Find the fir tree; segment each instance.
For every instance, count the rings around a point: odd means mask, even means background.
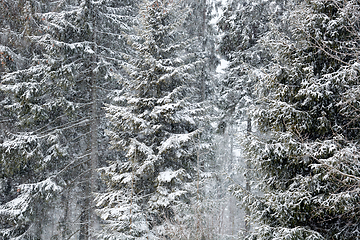
[[[249,111],[255,103],[255,84],[263,74],[263,70],[270,62],[270,50],[266,48],[258,41],[268,33],[272,24],[279,24],[279,17],[282,13],[282,1],[260,1],[232,1],[228,2],[223,14],[217,23],[221,33],[223,33],[219,46],[219,51],[228,63],[224,76],[220,80],[220,95],[217,103],[222,110],[222,118],[219,125],[223,130],[224,138],[228,138],[228,152],[228,159],[226,159],[227,173],[236,181],[242,183],[247,191],[251,191],[251,158],[247,158],[243,156],[236,158],[234,152],[237,151],[242,151],[238,139],[243,139],[252,132],[252,120],[249,115]],[[246,233],[250,231],[250,223],[248,218],[250,214],[249,210],[245,208],[244,228]],[[234,205],[229,199],[230,205]]]
[[[122,32],[128,31],[133,7],[122,1],[106,1],[96,2],[88,0],[80,1],[33,1],[19,1],[18,10],[27,22],[15,30],[22,33],[15,38],[16,45],[7,47],[15,53],[20,53],[21,42],[25,42],[25,48],[33,46],[22,66],[10,69],[2,75],[1,89],[5,91],[10,100],[5,104],[7,109],[15,115],[17,128],[8,130],[7,135],[1,146],[1,163],[5,179],[10,178],[19,179],[18,193],[1,206],[1,215],[6,223],[2,231],[4,237],[50,238],[48,228],[52,229],[53,237],[66,239],[74,235],[81,239],[89,239],[93,225],[96,220],[93,213],[92,192],[98,190],[95,168],[104,162],[109,155],[117,156],[107,151],[107,140],[103,133],[104,123],[102,104],[108,100],[110,95],[116,94],[117,86],[112,75],[118,71],[122,61],[121,52],[127,52]],[[46,227],[47,222],[52,226]],[[57,212],[61,214],[50,214]]]
[[[263,39],[264,44],[273,50],[274,62],[267,74],[257,86],[261,91],[258,107],[252,112],[261,133],[251,135],[247,147],[249,156],[253,158],[261,180],[260,185],[265,196],[259,197],[250,194],[239,187],[234,187],[234,192],[242,201],[244,205],[249,207],[259,223],[259,227],[246,239],[357,239],[359,230],[358,211],[359,192],[357,187],[359,182],[358,155],[358,123],[353,121],[349,109],[353,108],[349,101],[349,97],[358,84],[358,65],[357,61],[358,21],[351,16],[358,14],[359,6],[357,2],[327,1],[308,1],[294,6],[289,13],[289,26],[287,30],[274,28],[273,32]],[[357,102],[356,98],[352,98],[351,102]]]
[[[109,132],[114,147],[126,153],[126,161],[115,162],[112,166],[103,169],[103,174],[107,177],[110,188],[109,193],[98,197],[104,209],[98,210],[112,231],[118,232],[117,236],[121,239],[145,238],[156,239],[160,237],[171,238],[178,237],[179,231],[176,226],[189,216],[181,216],[179,209],[189,207],[190,198],[196,191],[194,184],[197,171],[196,167],[197,159],[195,142],[200,134],[200,130],[194,117],[196,102],[190,102],[196,92],[193,72],[196,68],[197,64],[192,56],[185,51],[190,41],[184,32],[180,30],[184,20],[187,15],[187,11],[179,6],[180,1],[171,1],[145,0],[141,6],[139,14],[140,25],[136,36],[128,36],[129,42],[136,52],[136,57],[129,57],[124,67],[130,75],[119,78],[124,87],[124,94],[117,100],[119,104],[107,106],[108,116],[113,124],[113,129]]]
[[[223,35],[220,42],[219,49],[221,54],[229,63],[227,70],[226,77],[223,79],[220,105],[225,111],[224,121],[241,118],[246,119],[247,109],[253,100],[254,83],[261,68],[267,65],[269,61],[269,53],[259,42],[260,38],[266,34],[269,30],[270,20],[275,14],[279,12],[280,6],[273,2],[259,0],[250,2],[244,1],[232,1],[228,3],[223,15],[217,24]]]
[[[214,188],[209,188],[208,185],[216,184],[218,177],[218,169],[216,165],[215,152],[215,144],[214,135],[217,129],[209,123],[217,121],[218,115],[215,106],[217,99],[216,81],[217,82],[216,70],[219,60],[215,49],[215,45],[217,34],[216,27],[213,23],[214,13],[216,7],[214,1],[201,1],[187,0],[182,3],[189,9],[189,13],[183,25],[184,29],[192,39],[191,45],[186,47],[186,51],[193,56],[194,60],[202,60],[193,74],[195,81],[193,85],[197,91],[193,100],[199,104],[195,118],[202,130],[201,137],[195,141],[197,160],[197,165],[196,194],[191,201],[192,211],[188,213],[189,217],[186,224],[184,224],[184,236],[189,234],[192,238],[199,239],[217,239],[216,230],[219,227],[214,222],[212,218],[214,213],[219,211],[215,192],[218,191]]]

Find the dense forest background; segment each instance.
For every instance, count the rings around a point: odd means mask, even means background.
[[[0,0],[0,239],[8,240],[173,239],[217,240],[238,239],[296,239],[303,240],[360,239],[360,47],[360,0],[69,0]]]

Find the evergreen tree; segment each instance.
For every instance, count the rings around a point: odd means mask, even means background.
[[[108,116],[113,124],[113,128],[109,133],[111,137],[113,146],[126,154],[126,160],[115,162],[110,166],[103,169],[103,173],[109,184],[110,188],[107,194],[99,196],[98,201],[103,208],[98,211],[108,225],[110,231],[118,232],[116,236],[120,239],[156,239],[161,237],[175,239],[180,237],[179,227],[186,219],[188,210],[181,213],[180,209],[188,209],[191,197],[196,191],[194,184],[197,177],[197,164],[196,143],[201,131],[194,115],[198,106],[194,100],[197,92],[194,82],[194,73],[198,63],[194,61],[194,57],[185,50],[192,43],[181,28],[187,15],[186,9],[181,8],[180,1],[154,0],[144,0],[140,8],[139,17],[140,24],[137,35],[128,36],[129,42],[136,53],[136,57],[129,57],[127,62],[124,66],[129,75],[120,77],[120,81],[124,86],[124,94],[117,100],[119,104],[107,106]]]
[[[1,148],[1,171],[2,193],[4,197],[1,202],[1,238],[6,239],[11,236],[21,235],[29,229],[33,232],[39,233],[41,226],[39,222],[28,216],[25,212],[41,210],[36,208],[34,204],[30,208],[27,203],[30,201],[30,193],[35,186],[31,185],[17,186],[23,183],[34,181],[37,175],[42,182],[43,174],[38,171],[40,167],[37,155],[42,154],[42,149],[34,147],[36,140],[23,134],[15,135],[14,133],[22,130],[19,122],[25,122],[23,118],[19,118],[17,112],[11,110],[11,106],[16,106],[14,100],[5,93],[1,92],[2,97],[1,108],[2,115],[5,119],[1,124],[2,135]],[[37,49],[33,41],[31,41],[29,36],[38,34],[33,15],[34,11],[29,1],[2,1],[0,5],[1,9],[1,43],[0,47],[1,63],[1,80],[17,71],[22,71],[32,66],[29,60]],[[26,93],[26,83],[18,88],[22,88],[22,92],[19,91],[16,97],[21,98],[22,94]],[[50,191],[59,189],[57,187],[53,188],[52,182],[48,181],[48,190]],[[0,85],[3,90],[11,90],[12,86]],[[48,215],[43,212],[43,218],[47,219]],[[30,227],[30,222],[34,222],[34,227]],[[40,183],[38,187],[43,189],[43,185]],[[39,199],[34,197],[33,203]],[[31,86],[27,93],[31,92]],[[51,156],[51,150],[47,153]]]
[[[246,120],[247,116],[247,109],[253,101],[254,82],[256,82],[257,76],[261,72],[261,68],[265,66],[269,63],[269,52],[258,42],[269,30],[271,19],[280,14],[281,7],[278,2],[260,1],[230,1],[224,11],[223,15],[219,20],[217,24],[220,30],[223,34],[219,46],[220,53],[229,63],[226,75],[222,82],[222,87],[220,105],[225,112],[224,120],[237,119],[241,118]]]
[[[193,74],[195,79],[194,86],[198,91],[193,101],[199,103],[198,116],[194,116],[202,130],[201,136],[196,142],[197,166],[196,193],[191,202],[192,208],[192,212],[188,212],[190,217],[186,225],[183,229],[186,234],[190,234],[194,239],[218,239],[217,230],[219,226],[213,221],[214,213],[219,211],[219,202],[216,196],[217,189],[209,187],[209,185],[215,186],[219,177],[218,167],[216,164],[215,154],[216,156],[215,141],[216,127],[209,124],[218,120],[218,112],[215,107],[217,92],[216,85],[217,79],[216,72],[216,68],[219,62],[215,47],[217,32],[216,27],[213,23],[214,14],[216,6],[215,1],[202,0],[200,1],[188,0],[181,3],[190,10],[183,25],[184,29],[192,39],[191,45],[186,48],[187,52],[193,56],[194,60],[198,59],[202,60]]]
[[[260,98],[253,114],[260,132],[249,137],[247,147],[248,155],[253,159],[260,178],[260,187],[264,194],[262,197],[251,195],[239,186],[232,188],[245,206],[249,207],[260,225],[247,239],[356,239],[359,234],[359,211],[358,124],[351,115],[357,107],[357,98],[351,93],[359,86],[358,73],[358,21],[359,5],[358,1],[307,1],[293,6],[286,19],[290,25],[288,29],[275,28],[263,39],[264,45],[272,48],[274,60],[266,75],[257,85]]]
[[[18,237],[40,239],[48,239],[55,237],[65,239],[75,236],[81,239],[89,239],[95,220],[93,212],[92,191],[99,191],[95,169],[109,157],[118,155],[107,151],[107,140],[103,133],[106,122],[102,108],[103,103],[108,101],[110,95],[116,94],[118,86],[113,79],[113,73],[119,71],[122,60],[122,53],[127,51],[124,43],[123,32],[127,32],[131,23],[132,5],[134,1],[128,2],[112,0],[96,2],[88,0],[80,1],[34,1],[18,1],[14,7],[26,21],[15,28],[5,29],[11,20],[5,20],[3,32],[10,31],[15,43],[11,46],[7,46],[6,50],[14,54],[25,52],[24,57],[12,58],[25,63],[15,65],[1,76],[1,87],[10,100],[3,105],[15,116],[17,129],[9,129],[1,146],[1,164],[3,171],[2,179],[18,179],[17,193],[1,205],[2,230],[3,238]],[[11,14],[7,8],[3,14]],[[6,44],[6,38],[1,39]]]
[[[243,156],[235,157],[235,152],[242,152],[239,141],[251,133],[252,129],[252,120],[249,115],[249,111],[255,103],[255,84],[263,74],[263,70],[270,62],[270,51],[261,44],[260,39],[268,33],[272,24],[279,25],[279,19],[283,11],[283,1],[269,1],[260,0],[256,1],[229,1],[224,9],[223,15],[217,23],[219,29],[222,34],[219,46],[219,50],[222,57],[229,62],[224,75],[220,80],[220,95],[217,103],[222,111],[222,118],[219,124],[219,132],[224,134],[224,140],[228,138],[228,156],[225,160],[227,168],[226,171],[232,179],[243,184],[247,191],[251,191],[251,170],[252,166],[251,159]],[[245,217],[242,229],[246,232],[250,231],[249,210],[245,208]],[[229,203],[230,207],[235,204],[230,197]],[[226,181],[228,185],[233,184]]]

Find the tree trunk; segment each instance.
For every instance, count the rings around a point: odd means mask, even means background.
[[[245,229],[246,235],[248,235],[250,231],[251,226],[249,218],[251,213],[248,207],[246,207],[245,210]],[[246,162],[246,187],[246,191],[249,192],[251,191],[250,178],[249,174],[250,168],[250,162],[248,159]],[[251,121],[250,117],[249,119],[248,117],[247,124],[247,135],[250,135],[252,130]]]

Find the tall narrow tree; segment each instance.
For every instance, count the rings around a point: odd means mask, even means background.
[[[214,234],[214,230],[217,226],[212,225],[212,220],[210,216],[214,211],[218,211],[214,204],[214,193],[215,189],[208,188],[208,184],[215,184],[217,177],[217,170],[215,162],[214,134],[216,129],[210,123],[215,122],[218,116],[215,110],[216,94],[216,68],[218,64],[218,58],[215,49],[215,45],[217,34],[215,25],[212,24],[214,9],[214,2],[206,0],[198,1],[190,0],[183,1],[181,2],[190,11],[183,25],[184,30],[192,40],[192,44],[186,48],[187,52],[192,55],[194,60],[202,60],[193,74],[195,79],[194,86],[197,90],[194,100],[199,104],[198,106],[196,120],[203,131],[201,137],[195,141],[197,148],[197,192],[196,196],[192,201],[193,209],[193,220],[194,224],[189,224],[186,231],[193,232],[193,237],[197,239],[205,238],[208,239],[217,238]]]
[[[260,133],[254,136],[248,146],[248,152],[253,158],[260,175],[263,197],[254,197],[238,188],[237,194],[252,211],[259,221],[259,228],[246,239],[357,239],[359,230],[359,203],[358,124],[350,113],[357,109],[358,99],[352,94],[359,84],[358,78],[359,70],[358,66],[359,22],[357,17],[359,13],[359,3],[355,1],[327,1],[307,1],[293,6],[289,14],[289,32],[279,28],[263,40],[265,44],[273,49],[274,63],[268,70],[268,74],[259,82],[258,89],[262,89],[263,97],[254,112]]]
[[[239,145],[238,139],[244,139],[251,135],[252,129],[252,120],[249,114],[249,111],[255,103],[255,84],[263,73],[262,69],[268,65],[270,59],[268,50],[258,41],[268,33],[273,19],[273,25],[280,20],[275,19],[281,14],[281,1],[271,1],[258,0],[256,1],[229,1],[222,16],[217,24],[222,34],[219,46],[220,54],[229,62],[225,73],[221,81],[220,97],[218,103],[223,112],[221,125],[232,138]],[[251,191],[251,159],[241,155],[237,160],[233,157],[226,160],[230,167],[229,172],[236,181],[243,181],[244,188],[248,191]],[[245,217],[242,228],[245,229],[245,233],[250,232],[250,225],[249,218],[250,212],[245,208]],[[228,149],[233,152],[233,147]],[[237,144],[231,143],[232,147]],[[234,152],[228,154],[233,156]],[[237,151],[242,151],[238,147]]]
[[[11,100],[5,106],[16,116],[18,129],[10,129],[7,137],[1,145],[2,165],[7,175],[3,178],[16,178],[26,172],[27,176],[20,180],[16,198],[10,199],[1,206],[1,216],[7,224],[3,230],[4,237],[12,237],[19,236],[45,239],[53,237],[67,239],[72,236],[89,240],[95,219],[93,214],[92,191],[98,191],[95,168],[106,160],[110,153],[98,154],[107,149],[107,140],[103,133],[104,123],[102,104],[108,101],[109,96],[116,93],[118,86],[114,84],[112,73],[118,71],[122,61],[121,52],[127,52],[122,32],[129,31],[129,23],[131,24],[132,7],[129,2],[119,1],[102,1],[98,2],[89,0],[79,1],[19,1],[19,11],[24,13],[26,23],[22,32],[15,41],[22,41],[28,46],[33,46],[31,53],[27,55],[26,64],[22,67],[15,68],[2,75],[1,88]],[[46,213],[54,219],[46,219]],[[52,212],[60,212],[60,215],[50,214]],[[12,48],[13,52],[18,53],[18,49]],[[45,225],[50,225],[51,231]],[[61,203],[58,208],[56,203]]]
[[[118,233],[120,238],[128,239],[138,237],[153,239],[161,236],[167,238],[175,238],[179,232],[176,228],[187,216],[181,216],[180,208],[187,208],[190,198],[196,191],[193,183],[196,179],[196,165],[197,159],[195,141],[201,133],[193,115],[193,110],[197,103],[190,103],[196,92],[193,73],[197,64],[194,60],[193,56],[185,51],[190,42],[185,33],[180,30],[187,15],[187,10],[180,7],[181,1],[155,0],[145,0],[141,6],[139,17],[140,24],[137,35],[128,37],[130,44],[136,52],[136,57],[130,57],[124,67],[128,71],[129,75],[120,79],[121,84],[124,84],[124,95],[118,99],[118,104],[107,106],[108,116],[113,124],[111,133],[113,147],[126,152],[126,161],[116,162],[111,166],[104,169],[104,173],[108,178],[111,189],[109,193],[100,197],[103,209],[99,211]]]

